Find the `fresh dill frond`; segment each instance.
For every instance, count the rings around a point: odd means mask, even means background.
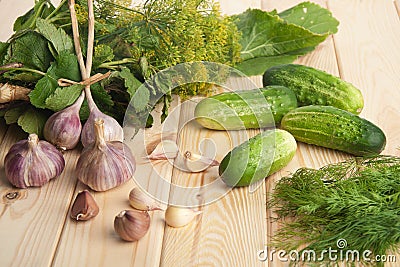
[[[291,175],[283,178],[278,182],[270,197],[269,207],[274,209],[278,220],[287,220],[273,238],[272,245],[281,249],[302,251],[313,250],[319,255],[327,248],[338,249],[337,244],[338,240],[346,240],[346,251],[356,250],[360,253],[368,250],[372,252],[371,258],[376,255],[384,255],[399,248],[400,240],[400,158],[393,156],[378,156],[370,158],[355,158],[340,163],[328,165],[318,170],[302,168]],[[329,260],[326,255],[322,260],[329,264]],[[355,262],[346,262],[350,264]]]

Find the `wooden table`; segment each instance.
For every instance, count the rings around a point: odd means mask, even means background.
[[[76,150],[65,153],[67,165],[61,176],[43,187],[25,190],[16,190],[6,181],[3,164],[4,156],[12,144],[26,136],[14,126],[7,126],[1,119],[0,139],[0,266],[224,266],[279,266],[284,264],[278,261],[262,262],[257,259],[257,252],[265,247],[270,237],[278,227],[271,219],[271,212],[266,207],[266,193],[272,190],[275,181],[302,166],[317,167],[349,157],[343,153],[304,144],[299,144],[296,156],[288,166],[278,173],[268,178],[253,194],[247,188],[235,189],[217,202],[201,207],[203,213],[191,224],[184,228],[176,229],[165,226],[163,211],[153,212],[150,231],[141,241],[133,243],[121,241],[113,231],[113,219],[118,212],[129,208],[127,196],[134,184],[133,180],[116,189],[103,193],[93,193],[100,208],[100,214],[93,220],[83,223],[76,223],[69,218],[70,205],[77,192],[86,188],[78,182],[73,172],[80,151]],[[318,68],[343,78],[361,89],[365,99],[365,108],[361,115],[380,126],[388,136],[385,154],[399,155],[400,137],[399,121],[400,117],[400,38],[399,1],[383,0],[317,0],[319,4],[329,8],[340,23],[339,32],[325,41],[312,53],[301,58],[296,62]],[[169,120],[175,124],[175,129],[183,128],[175,137],[181,150],[198,150],[197,143],[203,138],[210,138],[217,141],[219,148],[216,159],[221,160],[232,144],[225,140],[225,134],[189,126],[182,128],[181,123],[192,116],[194,104],[179,105],[179,100],[174,100],[174,117]],[[138,161],[137,177],[153,177],[155,170],[165,179],[182,186],[195,186],[207,183],[215,178],[215,170],[197,174],[182,173],[166,161],[152,165],[140,158],[144,151],[135,151]],[[33,0],[0,0],[0,37],[3,41],[11,34],[11,22],[33,5]],[[223,0],[220,4],[226,13],[240,12],[249,7],[283,10],[301,1],[295,0],[247,0],[235,1]],[[157,190],[157,181],[150,180],[147,189]],[[244,141],[242,135],[233,135],[235,144]],[[243,85],[240,80],[233,80],[230,85],[239,87]],[[261,77],[251,77],[257,85],[261,87]],[[156,127],[150,131],[154,135],[160,129]],[[173,192],[164,193],[173,197]]]

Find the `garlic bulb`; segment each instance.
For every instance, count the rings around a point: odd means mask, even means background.
[[[84,191],[79,192],[76,197],[71,209],[71,217],[77,221],[85,221],[90,219],[98,215],[99,211],[99,207],[96,202],[95,200],[88,190],[84,190]]]
[[[39,141],[37,134],[30,134],[27,140],[21,140],[12,146],[6,156],[4,162],[6,177],[13,185],[19,188],[25,188],[33,186],[42,186],[50,180],[60,175],[65,167],[65,163],[63,155],[51,144],[45,141]]]
[[[150,217],[147,211],[128,210],[124,210],[117,215],[114,220],[114,228],[116,232],[123,240],[128,241],[137,241],[143,237],[147,233],[150,226]]]
[[[165,216],[165,220],[168,225],[175,228],[182,227],[188,224],[198,215],[202,213],[202,211],[196,211],[186,208],[171,206],[169,206],[166,211]]]
[[[105,123],[101,118],[94,121],[95,141],[84,148],[78,160],[76,167],[77,176],[79,180],[91,188],[96,191],[105,191],[118,186],[126,182],[132,177],[135,170],[135,160],[128,146],[121,142],[117,141],[106,141],[104,137],[104,131]]]
[[[91,95],[86,94],[87,99],[90,111],[89,117],[83,127],[81,137],[81,141],[83,146],[85,147],[94,142],[95,138],[95,134],[94,123],[96,119],[103,119],[105,124],[104,129],[104,139],[107,141],[118,141],[123,142],[124,136],[123,130],[119,123],[113,118],[101,112],[96,105],[93,100]]]
[[[155,210],[162,210],[156,201],[141,190],[139,188],[135,187],[130,191],[129,196],[129,202],[132,207],[138,210],[150,211]]]
[[[62,110],[55,113],[47,120],[43,131],[45,139],[56,146],[58,148],[64,150],[72,149],[76,146],[79,141],[82,128],[79,112],[85,96],[83,91],[81,95],[74,104]]]

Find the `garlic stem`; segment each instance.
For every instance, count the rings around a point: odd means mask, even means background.
[[[82,78],[84,81],[87,77],[88,78],[86,74],[86,69],[84,61],[81,47],[80,42],[79,28],[75,8],[75,0],[68,0],[68,5],[70,13],[72,28],[74,45],[76,54],[77,56]]]
[[[37,135],[35,134],[30,134],[28,137],[28,143],[30,148],[32,148],[38,145],[39,139]]]
[[[106,142],[104,136],[104,120],[102,119],[96,119],[95,122],[94,126],[95,134],[95,144],[97,147],[101,147],[106,145]]]
[[[89,0],[87,1],[88,9],[88,41],[87,46],[86,67],[86,74],[87,78],[90,77],[92,65],[93,51],[94,41],[95,27],[94,29],[95,20],[94,15],[93,0]]]

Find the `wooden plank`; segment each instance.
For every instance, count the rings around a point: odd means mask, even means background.
[[[55,266],[111,266],[116,263],[120,266],[159,266],[164,230],[164,211],[159,211],[150,212],[151,218],[151,225],[148,233],[139,242],[126,242],[121,240],[114,231],[113,222],[116,215],[122,210],[131,209],[128,200],[128,196],[131,189],[136,186],[134,180],[140,185],[147,184],[142,188],[163,200],[168,201],[169,183],[163,183],[160,178],[167,182],[171,179],[173,165],[166,161],[151,162],[144,158],[147,154],[143,145],[144,140],[148,144],[159,137],[163,126],[168,139],[176,140],[176,133],[180,112],[179,99],[175,96],[170,109],[171,116],[167,119],[168,125],[161,125],[160,120],[156,121],[153,127],[146,130],[147,134],[142,132],[138,133],[132,141],[129,136],[125,136],[125,143],[131,147],[137,163],[136,167],[135,178],[120,187],[104,192],[94,192],[93,194],[100,209],[99,215],[93,220],[78,223],[69,218],[66,220],[64,228],[53,264]],[[87,187],[80,182],[74,195]],[[160,105],[152,114],[160,113]],[[143,134],[147,136],[145,139]]]
[[[398,142],[400,135],[400,130],[394,122],[399,121],[400,108],[398,104],[400,99],[400,79],[398,75],[400,68],[399,62],[400,52],[398,48],[400,28],[400,21],[392,1],[372,1],[364,2],[354,1],[350,3],[345,1],[330,1],[329,6],[341,22],[340,31],[334,38],[341,71],[343,78],[353,83],[363,91],[365,107],[360,115],[380,126],[387,135],[387,145],[384,153],[398,155]],[[372,21],[369,16],[375,17]]]
[[[400,79],[398,73],[400,73],[400,53],[398,46],[400,39],[400,23],[398,13],[393,2],[376,0],[366,1],[359,1],[332,0],[328,2],[330,8],[341,22],[340,31],[334,38],[342,77],[358,86],[363,92],[365,103],[365,108],[360,115],[377,124],[385,132],[387,139],[387,145],[384,154],[399,155],[399,148],[400,129],[396,126],[400,118],[400,109],[399,105],[400,97]],[[387,266],[398,266],[398,263],[388,263]],[[396,256],[399,262],[400,254],[398,250]]]
[[[8,125],[6,125],[5,121],[2,117],[0,120],[0,146],[6,134],[8,127]]]
[[[161,266],[170,266],[174,264],[181,266],[193,266],[197,265],[204,266],[259,266],[264,264],[257,261],[257,251],[265,246],[266,229],[265,218],[265,187],[261,185],[259,189],[253,193],[249,192],[249,188],[234,189],[222,198],[212,203],[208,199],[207,192],[211,194],[209,189],[204,188],[219,179],[217,169],[214,167],[202,173],[187,173],[174,169],[172,180],[174,184],[188,188],[197,188],[199,196],[191,191],[187,194],[171,190],[170,203],[179,198],[183,204],[189,205],[206,205],[199,208],[204,212],[196,218],[194,222],[185,227],[176,229],[171,227],[166,228],[161,262]],[[256,134],[256,131],[242,132],[233,131],[229,132],[212,131],[202,128],[192,121],[194,108],[198,100],[183,102],[180,125],[181,132],[178,137],[180,151],[190,151],[194,153],[200,153],[199,144],[205,139],[212,140],[206,149],[216,151],[216,159],[220,161],[229,150]],[[260,77],[254,77],[255,86],[250,87],[241,80],[232,80],[228,88],[237,89],[248,89],[262,86]],[[203,153],[210,152],[203,149]],[[213,143],[215,150],[211,149]]]
[[[344,153],[298,142],[298,148],[295,157],[287,166],[277,173],[268,178],[266,184],[267,192],[272,193],[273,190],[276,183],[280,178],[296,171],[298,168],[303,167],[318,168],[329,163],[338,162],[349,157],[349,156]],[[339,71],[336,56],[335,48],[332,36],[330,36],[312,52],[299,58],[295,63],[309,66],[323,70],[336,76],[339,76]],[[270,0],[262,0],[262,6],[264,10],[271,10],[276,9],[280,12],[302,2],[298,0],[272,1]],[[268,243],[270,242],[274,234],[279,228],[279,222],[276,222],[275,215],[272,210],[268,209],[267,211],[268,237]],[[285,266],[285,262],[279,262],[276,258],[274,261],[270,261],[271,266]],[[326,8],[326,4],[324,0],[314,0],[313,2],[318,4]]]
[[[50,265],[65,219],[76,181],[73,177],[72,173],[75,165],[75,161],[78,151],[65,152],[66,167],[62,175],[40,188],[20,189],[14,188],[6,179],[4,172],[0,172],[0,190],[1,196],[0,211],[0,239],[7,242],[3,242],[0,251],[0,266],[45,266]],[[4,157],[11,146],[17,141],[26,137],[25,133],[15,126],[11,126],[8,131],[4,139],[0,149],[0,169],[4,170]],[[17,198],[10,200],[6,196],[11,193],[17,194]]]

